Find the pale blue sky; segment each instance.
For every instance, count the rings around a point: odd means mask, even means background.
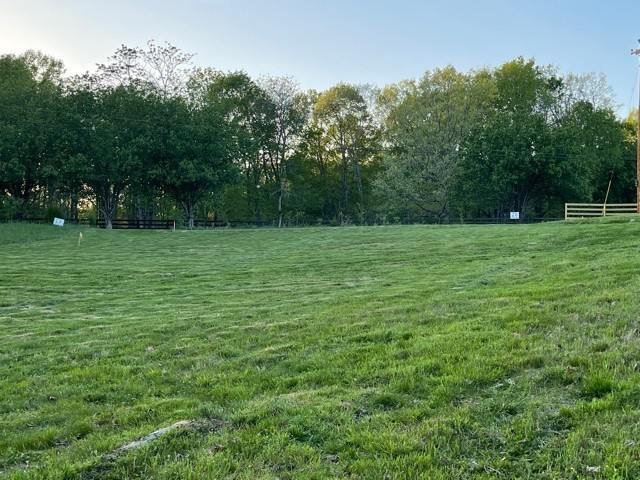
[[[159,43],[167,41],[187,52],[196,53],[195,64],[225,70],[244,70],[254,77],[264,74],[293,76],[303,88],[325,89],[339,82],[385,84],[419,76],[425,71],[451,64],[462,71],[485,66],[495,67],[520,55],[535,59],[541,65],[554,64],[564,73],[604,73],[615,94],[622,114],[637,105],[637,77],[639,60],[630,55],[630,49],[640,47],[640,0],[475,0],[424,1],[342,0],[182,0],[0,0],[0,53],[20,53],[27,49],[37,49],[62,59],[71,74],[92,70],[96,63],[104,62],[120,45],[143,46],[150,38]]]

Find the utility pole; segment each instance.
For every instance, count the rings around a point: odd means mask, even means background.
[[[637,168],[636,191],[637,213],[640,214],[640,88],[639,91],[639,101],[638,105],[637,132]],[[633,50],[632,48],[631,53],[633,55],[640,56],[640,48]],[[640,40],[637,41],[640,43]]]

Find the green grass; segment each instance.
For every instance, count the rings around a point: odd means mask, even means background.
[[[20,479],[229,478],[245,479],[412,478],[640,478],[640,223],[631,219],[515,226],[388,227],[189,231],[108,231],[71,227],[0,225],[0,477]],[[173,431],[139,449],[113,454],[119,447],[180,420],[196,420],[196,427]]]

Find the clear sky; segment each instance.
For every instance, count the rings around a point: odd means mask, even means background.
[[[630,54],[631,49],[640,48],[640,0],[232,0],[0,0],[0,54],[21,53],[28,49],[40,50],[64,61],[69,74],[82,73],[105,61],[121,45],[144,47],[149,38],[160,44],[166,41],[189,53],[196,53],[195,65],[223,70],[244,70],[254,77],[265,74],[293,76],[303,89],[323,90],[339,82],[385,84],[418,77],[426,71],[451,64],[463,72],[482,67],[496,67],[519,56],[534,58],[539,65],[555,64],[561,73],[604,73],[616,96],[620,115],[638,104],[637,81],[640,60]]]

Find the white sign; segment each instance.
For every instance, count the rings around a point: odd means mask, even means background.
[[[63,227],[64,225],[64,219],[59,218],[55,217],[53,221],[53,225]]]
[[[510,219],[513,220],[518,220],[520,219],[519,212],[510,212]]]

